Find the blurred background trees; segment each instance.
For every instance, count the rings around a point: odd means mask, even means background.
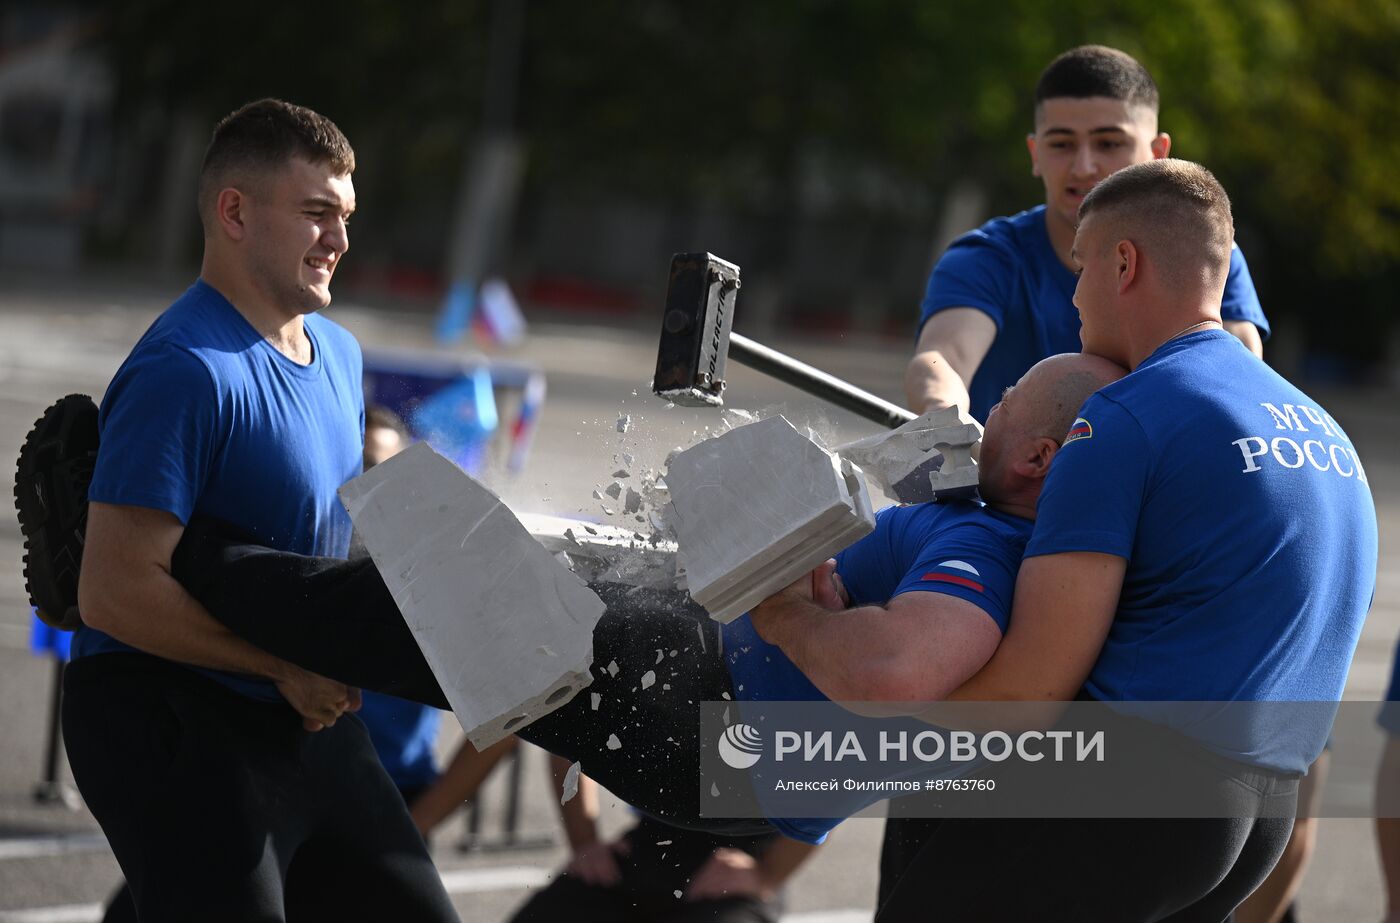
[[[501,33],[501,9],[527,0],[346,0],[327,8],[254,0],[226,4],[131,0],[118,6],[32,4],[0,15],[0,95],[8,68],[56,42],[105,68],[111,91],[91,119],[91,142],[105,156],[78,162],[85,186],[82,259],[181,262],[199,249],[187,176],[215,118],[247,100],[273,94],[312,106],[336,119],[358,148],[361,210],[352,264],[361,287],[432,300],[440,294],[465,163],[489,127],[522,141],[527,169],[514,220],[493,260],[536,303],[579,303],[602,310],[646,311],[662,288],[670,251],[709,248],[745,266],[747,323],[760,326],[853,327],[910,336],[926,271],[950,235],[1041,201],[1025,152],[1034,80],[1052,56],[1071,45],[1101,41],[1142,59],[1159,83],[1174,153],[1210,165],[1233,194],[1239,231],[1267,309],[1317,356],[1334,356],[1351,369],[1390,358],[1400,255],[1400,0],[1079,0],[1071,5],[1022,0],[832,0],[683,3],[670,0],[527,1],[519,37]],[[18,121],[0,96],[0,146],[13,141]],[[17,213],[0,199],[0,220]]]

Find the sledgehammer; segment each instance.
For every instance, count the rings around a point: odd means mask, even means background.
[[[652,386],[653,393],[686,406],[722,406],[727,358],[731,357],[748,366],[891,429],[915,419],[915,414],[817,369],[731,331],[734,309],[740,282],[740,267],[708,253],[677,253],[672,261],[656,369]]]

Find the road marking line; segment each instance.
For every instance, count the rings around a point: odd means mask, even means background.
[[[12,859],[54,856],[78,852],[104,851],[108,849],[107,839],[101,834],[93,832],[0,839],[0,861]]]
[[[450,893],[468,893],[517,887],[533,887],[548,880],[550,875],[546,870],[529,867],[504,867],[495,869],[460,870],[443,873],[444,883]],[[99,923],[103,916],[103,905],[95,903],[56,906],[13,911],[0,911],[0,923]],[[870,923],[872,916],[869,910],[846,909],[847,910],[813,911],[784,915],[779,923]]]
[[[502,866],[485,868],[448,870],[440,873],[446,890],[453,894],[476,893],[486,891],[539,887],[551,879],[551,869],[526,866]]]
[[[0,911],[0,923],[97,923],[103,919],[104,907],[100,903],[57,906],[9,911]]]

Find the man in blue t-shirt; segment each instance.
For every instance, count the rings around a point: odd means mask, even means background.
[[[274,99],[241,107],[217,125],[198,182],[206,249],[199,280],[153,323],[118,371],[103,399],[77,603],[84,625],[76,632],[64,696],[65,741],[76,780],[122,866],[142,919],[227,920],[292,916],[456,919],[440,879],[357,720],[337,721],[358,706],[358,691],[266,653],[222,627],[170,576],[172,554],[192,516],[215,517],[234,524],[273,548],[304,554],[344,556],[352,532],[335,490],[360,472],[363,409],[360,350],[350,333],[315,313],[330,302],[329,283],[348,245],[347,221],[355,208],[353,150],[335,125],[315,112]],[[356,880],[353,898],[332,882],[331,871]]]
[[[969,701],[1093,699],[1132,702],[1337,702],[1374,591],[1377,560],[1377,519],[1364,468],[1345,432],[1325,410],[1222,332],[1219,308],[1230,261],[1233,226],[1228,197],[1208,170],[1186,161],[1160,160],[1124,169],[1095,188],[1081,206],[1073,253],[1081,271],[1074,301],[1083,319],[1084,348],[1133,370],[1086,402],[1048,478],[1018,580],[1010,629],[988,665],[950,697]],[[998,841],[1018,844],[1002,861],[1023,866],[1040,886],[1035,901],[1077,900],[1077,919],[1222,919],[1263,880],[1288,841],[1291,817],[1019,824],[999,831]],[[1201,707],[1154,708],[1146,717],[1257,776],[1258,797],[1296,797],[1296,779],[1324,748],[1327,722],[1303,721],[1283,727],[1234,722],[1226,735]],[[1113,904],[1095,911],[1084,890],[1082,849],[1092,850],[1093,881],[1114,881]],[[941,849],[930,843],[906,877],[937,887]],[[899,885],[886,907],[894,918],[920,901],[921,889]],[[1171,864],[1170,887],[1161,889],[1164,863]],[[1284,715],[1314,714],[1298,706]]]
[[[1062,53],[1043,71],[1035,91],[1034,131],[1027,139],[1033,173],[1043,181],[1046,203],[1011,217],[998,218],[955,240],[934,267],[922,305],[916,349],[905,376],[909,406],[919,412],[955,404],[981,422],[1001,393],[1041,357],[1079,350],[1079,318],[1071,301],[1075,283],[1070,253],[1080,202],[1097,182],[1126,166],[1168,156],[1171,138],[1158,130],[1158,90],[1145,68],[1128,54],[1101,46],[1084,46]],[[1225,327],[1259,356],[1269,329],[1242,253],[1233,247],[1221,312]]]

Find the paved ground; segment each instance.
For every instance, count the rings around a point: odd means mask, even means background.
[[[511,356],[545,368],[550,390],[529,466],[515,478],[496,477],[495,487],[517,510],[600,516],[590,491],[614,469],[616,453],[634,454],[637,466],[659,466],[667,452],[716,424],[714,415],[665,406],[648,394],[656,333],[651,329],[539,324],[529,344]],[[28,654],[28,617],[20,575],[19,532],[12,516],[0,516],[0,797],[0,922],[98,920],[98,905],[120,876],[89,813],[35,804],[30,795],[41,770],[52,665]],[[0,455],[13,456],[27,428],[46,404],[62,393],[81,390],[98,396],[132,342],[169,297],[174,286],[106,286],[82,280],[29,282],[0,280]],[[1400,555],[1392,538],[1400,527],[1400,443],[1392,392],[1338,392],[1318,387],[1313,393],[1348,427],[1366,461],[1382,519],[1382,575],[1376,603],[1359,648],[1347,692],[1349,699],[1377,699],[1385,688],[1393,642],[1400,628]],[[502,920],[530,889],[539,886],[564,857],[559,845],[463,854],[456,849],[462,823],[459,818],[436,836],[434,852],[464,921]],[[870,919],[880,823],[861,819],[845,824],[790,887],[789,913],[805,923]],[[1301,902],[1304,920],[1379,920],[1382,898],[1368,821],[1328,820]],[[844,341],[790,344],[792,353],[897,401],[902,344]],[[875,428],[741,368],[731,373],[730,405],[755,409],[776,404],[833,438],[854,438]],[[425,346],[428,319],[344,305],[332,313],[368,345]],[[551,836],[555,828],[541,754],[527,754],[523,834]],[[500,820],[500,781],[485,794],[488,834]],[[633,414],[634,425],[624,437],[613,425],[619,411]],[[607,812],[609,826],[625,824],[627,814],[615,804]]]

